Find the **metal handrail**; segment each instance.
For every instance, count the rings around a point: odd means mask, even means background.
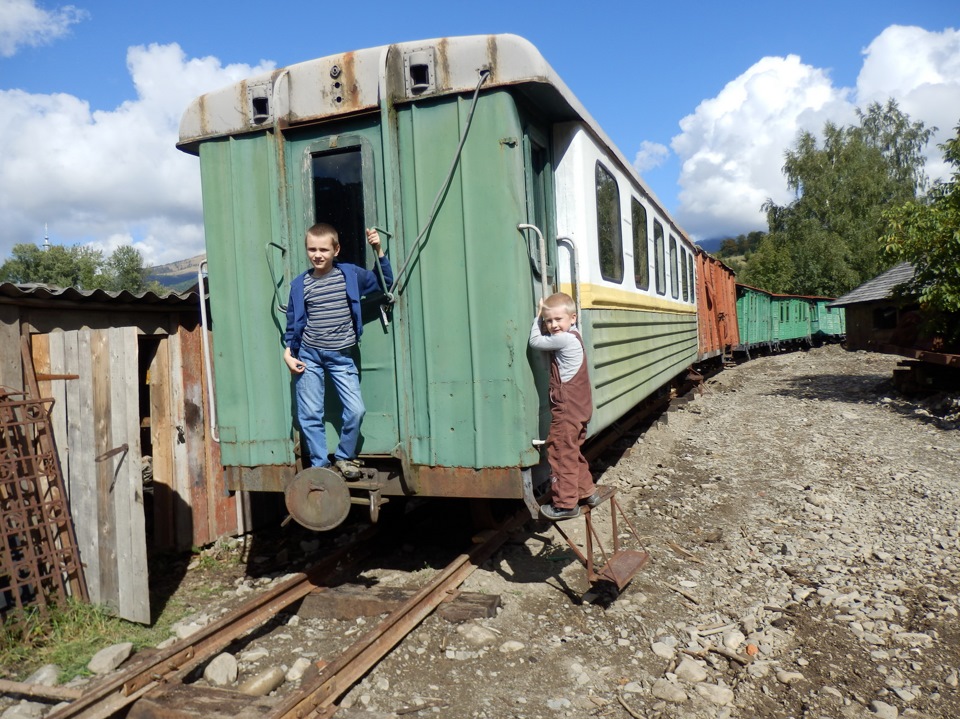
[[[208,326],[206,307],[206,303],[208,295],[204,289],[204,268],[208,265],[207,260],[202,260],[198,267],[198,288],[200,292],[201,327],[201,339],[204,357],[204,367],[207,383],[210,429],[211,437],[215,443],[220,443],[213,386],[213,373],[209,345],[207,338]]]

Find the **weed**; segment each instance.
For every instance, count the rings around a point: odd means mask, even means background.
[[[64,603],[50,607],[46,617],[34,608],[15,614],[10,614],[0,627],[0,676],[23,679],[44,664],[56,664],[60,670],[60,681],[65,682],[77,676],[90,675],[86,667],[94,654],[105,647],[122,642],[132,642],[135,651],[146,646],[152,646],[170,636],[170,627],[187,608],[177,605],[170,605],[151,627],[128,622],[110,615],[108,607],[86,604],[70,598]]]

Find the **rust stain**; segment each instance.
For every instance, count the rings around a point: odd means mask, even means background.
[[[436,84],[436,91],[447,90],[451,88],[450,79],[450,71],[448,50],[449,40],[446,38],[441,38],[436,45],[435,70],[438,76]]]
[[[360,93],[356,72],[356,55],[353,51],[345,53],[342,57],[340,65],[341,73],[339,77],[331,80],[335,92],[335,102],[338,109],[348,111],[359,109]],[[336,83],[340,83],[340,88],[336,87]],[[338,102],[336,98],[341,98]]]
[[[498,47],[497,40],[495,35],[488,35],[487,40],[487,56],[488,64],[487,68],[490,73],[488,80],[491,84],[497,81],[498,57]]]

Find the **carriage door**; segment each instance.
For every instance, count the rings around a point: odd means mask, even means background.
[[[524,157],[527,210],[527,223],[535,226],[542,232],[546,246],[547,268],[547,284],[551,293],[557,291],[556,260],[557,256],[555,210],[553,199],[553,187],[552,164],[545,134],[535,126],[527,125],[524,136]],[[536,233],[529,231],[527,237],[531,260],[537,282],[541,279],[540,255]],[[561,271],[560,282],[570,283],[569,271],[565,272]],[[539,297],[540,287],[538,284],[535,288],[535,295]]]
[[[337,228],[340,244],[338,261],[355,264],[379,274],[379,264],[365,237],[365,227],[380,228],[383,246],[396,264],[396,253],[392,251],[386,212],[379,127],[375,124],[353,121],[349,126],[339,125],[343,133],[309,131],[288,139],[290,210],[291,278],[309,267],[302,240],[305,229],[317,223],[327,223]],[[396,377],[391,311],[381,293],[361,300],[363,331],[360,343],[361,387],[367,411],[362,426],[361,455],[389,454],[398,444]],[[334,404],[328,404],[328,444],[331,451],[336,448],[340,411]],[[328,386],[328,397],[335,397],[332,388]]]

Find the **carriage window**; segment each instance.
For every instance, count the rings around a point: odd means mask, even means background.
[[[365,257],[366,253],[361,152],[360,147],[343,150],[312,154],[312,173],[314,208],[314,222],[331,224],[337,230],[341,249],[337,259],[366,267]]]
[[[678,252],[676,237],[671,235],[669,245],[671,278],[670,276],[671,296],[676,300],[679,296]]]
[[[688,270],[688,276],[690,291],[690,302],[695,303],[696,301],[695,286],[695,275],[694,258],[691,254]]]
[[[647,216],[645,208],[635,198],[631,198],[631,212],[633,228],[633,247],[635,282],[637,288],[645,290],[649,288],[649,256],[648,249]]]
[[[686,251],[681,248],[681,260],[680,275],[681,293],[683,301],[689,301],[689,294],[687,277],[688,263],[689,259]]]
[[[662,295],[666,294],[666,290],[664,252],[664,233],[663,228],[659,221],[654,220],[655,269],[656,281],[656,290],[658,294]]]
[[[601,276],[606,280],[618,283],[623,280],[623,251],[618,186],[612,174],[598,162],[596,166],[596,183],[597,223]]]

